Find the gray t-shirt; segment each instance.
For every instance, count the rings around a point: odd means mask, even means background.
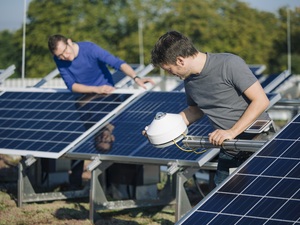
[[[207,60],[201,73],[197,75],[192,75],[184,80],[185,87],[185,91],[187,95],[187,103],[191,106],[198,106],[209,118],[216,129],[230,129],[240,118],[248,106],[250,102],[243,93],[248,88],[258,80],[256,78],[247,65],[239,56],[227,53],[207,53]],[[265,119],[269,118],[267,113],[264,113],[258,118]]]

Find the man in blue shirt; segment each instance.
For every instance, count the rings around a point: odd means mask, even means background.
[[[68,89],[73,92],[86,93],[108,94],[115,89],[112,77],[107,65],[117,70],[120,70],[133,79],[140,86],[146,89],[145,83],[155,84],[150,78],[142,78],[138,77],[133,69],[124,61],[111,54],[107,51],[92,42],[74,42],[62,35],[56,34],[57,35],[50,36],[48,40],[48,46],[50,51],[53,55],[53,58],[60,73]]]
[[[73,92],[85,93],[108,94],[115,90],[112,75],[107,66],[114,68],[116,70],[120,70],[133,79],[136,83],[138,85],[145,89],[146,89],[145,83],[149,83],[154,84],[153,80],[149,78],[142,78],[138,77],[133,69],[124,61],[118,58],[94,43],[90,42],[74,42],[70,39],[62,35],[56,34],[57,35],[50,36],[48,40],[48,47],[51,53],[62,78],[64,81],[68,89]],[[84,163],[73,160],[72,163],[72,172],[69,177],[71,186],[80,187],[82,183],[81,179]]]

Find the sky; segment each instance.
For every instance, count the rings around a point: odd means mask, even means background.
[[[24,13],[24,3],[26,2],[27,8],[30,0],[0,0],[0,31],[6,30],[14,31],[18,29],[22,28]],[[267,11],[275,13],[281,7],[287,6],[294,10],[296,7],[300,7],[300,0],[239,0],[248,3],[250,7],[255,8],[262,11]]]

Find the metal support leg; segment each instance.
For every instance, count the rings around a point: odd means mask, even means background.
[[[190,203],[189,199],[184,187],[185,182],[195,174],[199,169],[200,168],[188,168],[181,172],[178,172],[177,175],[177,179],[176,198],[176,203],[175,220],[178,221],[185,213],[189,211],[192,207]]]
[[[30,168],[35,161],[31,161],[33,160],[29,158],[24,158],[19,162],[18,169],[18,201],[17,203],[19,207],[21,207],[23,203],[27,202],[50,201],[61,199],[65,199],[83,197],[87,197],[89,193],[89,188],[87,185],[84,189],[80,190],[60,192],[52,192],[36,193],[34,184],[35,182],[31,182],[34,181],[34,174],[30,174],[30,172],[37,172],[35,171],[30,169]]]
[[[24,159],[20,161],[18,165],[18,203],[17,201],[18,207],[21,207],[23,202],[26,195],[33,195],[35,192],[33,187],[26,172],[27,167],[25,163],[25,161]]]
[[[100,204],[104,205],[108,202],[104,191],[100,182],[100,175],[113,163],[109,162],[101,162],[101,163],[98,167],[93,170],[92,169],[90,184],[90,198],[89,203],[90,201],[90,206],[89,219],[94,222],[95,218],[96,208],[95,206]]]

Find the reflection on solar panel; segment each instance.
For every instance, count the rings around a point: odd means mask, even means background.
[[[300,224],[300,131],[300,114],[299,114],[268,143],[248,160],[228,179],[215,191],[203,200],[189,213],[184,216],[177,224],[185,224],[189,225],[194,224],[283,224]]]
[[[203,157],[203,155],[183,151],[174,146],[159,149],[152,146],[145,137],[141,133],[145,126],[150,124],[154,118],[157,112],[178,113],[186,107],[185,93],[180,92],[148,92],[131,104],[123,111],[109,122],[115,127],[113,131],[115,138],[112,149],[109,151],[100,151],[95,149],[95,139],[96,141],[98,136],[94,135],[77,148],[68,153],[68,155],[73,154],[73,156],[83,158],[91,158],[91,155],[97,155],[100,153],[100,159],[114,160],[114,162],[118,161],[132,161],[137,162],[140,160],[158,163],[165,163],[170,160],[189,161],[197,162],[200,157]],[[212,130],[212,127],[206,118],[189,127],[189,134],[206,135]]]
[[[123,94],[112,94],[108,96],[78,94],[67,92],[60,92],[31,89],[24,89],[21,91],[7,91],[2,93],[0,97],[0,153],[4,154],[29,155],[46,158],[57,158],[70,149],[76,143],[86,135],[93,129],[95,129],[94,125],[106,120],[125,104],[133,98],[133,93]]]

